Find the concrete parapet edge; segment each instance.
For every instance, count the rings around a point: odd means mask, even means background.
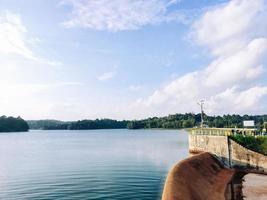
[[[196,154],[202,152],[207,152],[211,153],[218,158],[225,167],[237,169],[245,171],[248,173],[252,173],[267,174],[267,156],[251,150],[246,148],[229,138],[229,136],[202,135],[193,134],[189,134],[189,152],[192,154]]]

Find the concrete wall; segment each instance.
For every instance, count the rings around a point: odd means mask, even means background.
[[[231,141],[230,148],[232,160],[231,160],[233,168],[240,168],[256,170],[258,172],[260,172],[267,173],[267,156],[261,154],[250,150],[244,147],[232,140],[229,141]]]
[[[229,157],[228,142],[227,137],[223,136],[219,136],[201,135],[195,135],[189,134],[189,152],[192,154],[194,154],[202,152],[207,152],[211,153],[216,156],[224,165],[229,167]]]
[[[226,136],[199,135],[189,134],[189,150],[191,154],[202,152],[207,152],[211,153],[217,157],[225,166],[245,170],[249,172],[262,173],[267,173],[267,156],[250,150],[240,145]]]

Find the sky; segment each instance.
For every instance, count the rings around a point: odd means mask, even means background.
[[[267,56],[267,0],[261,0],[159,0],[0,0],[0,115],[20,116],[26,119],[49,119],[70,120],[103,118],[124,119],[138,119],[155,116],[162,116],[177,113],[199,112],[198,100],[205,100],[205,112],[210,115],[237,114],[267,114],[267,80],[266,76]]]

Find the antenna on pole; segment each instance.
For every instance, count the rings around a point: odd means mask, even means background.
[[[201,122],[200,126],[203,127],[204,123],[204,108],[203,108],[205,100],[204,102],[204,100],[200,100],[197,104],[200,106],[201,112]]]

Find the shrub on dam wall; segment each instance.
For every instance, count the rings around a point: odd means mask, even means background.
[[[232,139],[243,146],[251,150],[267,155],[267,137],[265,136],[250,136],[246,135],[236,134],[229,137]]]

